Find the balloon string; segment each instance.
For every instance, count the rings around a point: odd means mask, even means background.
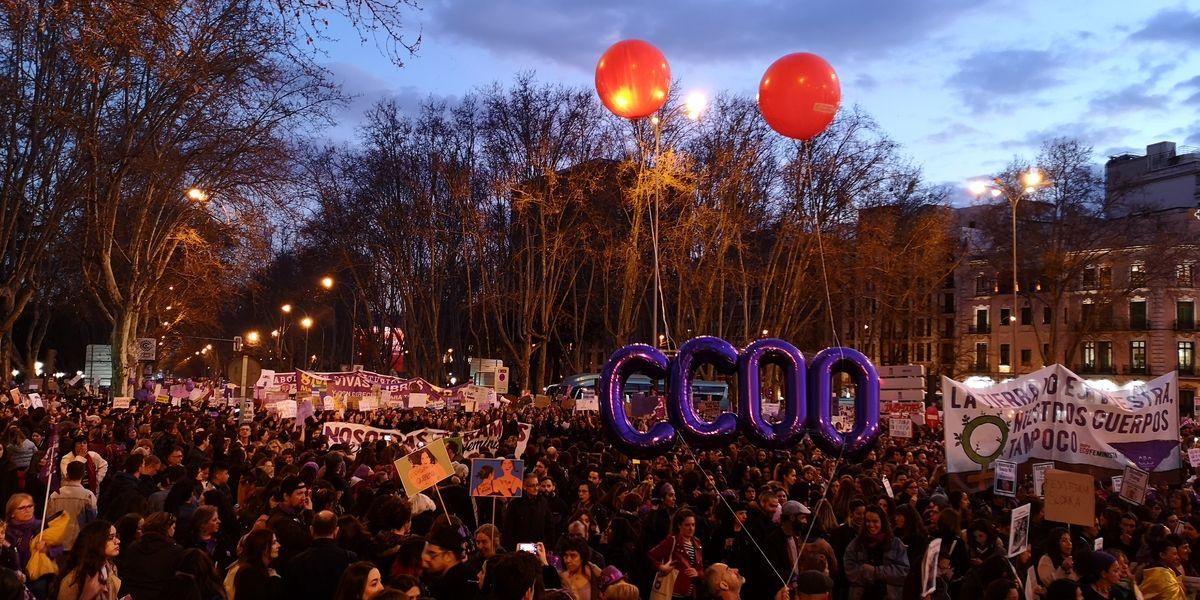
[[[832,308],[832,303],[819,211],[814,205],[813,222],[817,240],[824,292],[834,346],[838,349],[839,361],[845,359],[844,349],[840,341]],[[802,142],[804,174],[797,178],[797,199],[799,202],[801,192],[809,189],[812,179],[813,147],[811,142]],[[793,577],[798,569],[799,561],[818,520],[816,512],[814,512],[802,543],[798,549],[789,574],[789,580]],[[843,438],[833,470],[823,487],[820,499],[815,508],[820,511],[820,503],[824,501],[830,487],[836,476],[838,468],[842,463],[846,443]],[[819,402],[829,402],[830,398],[822,398]]]
[[[750,530],[743,525],[742,531],[749,538],[764,560],[768,565],[784,587],[787,587],[787,580],[785,580],[759,544],[750,533]],[[712,478],[704,468],[701,462],[687,443],[681,433],[677,431],[676,436],[707,480],[710,479],[715,483],[715,478]],[[735,521],[737,520],[737,515],[735,511],[723,494],[719,493],[717,495],[727,508]]]
[[[668,348],[673,348],[675,344],[671,334],[667,314],[666,302],[661,283],[659,247],[660,197],[660,185],[658,169],[660,165],[661,151],[661,121],[656,123],[652,121],[654,140],[654,147],[652,157],[654,168],[653,204],[651,219],[652,240],[655,275],[655,293],[659,300],[659,314],[653,314],[652,318],[657,319],[661,316],[664,329],[664,337]],[[652,340],[652,343],[657,344],[659,340]]]

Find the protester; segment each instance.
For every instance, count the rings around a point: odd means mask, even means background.
[[[384,589],[379,569],[372,563],[368,561],[361,561],[351,564],[346,568],[337,585],[335,593],[331,596],[318,596],[325,598],[333,598],[333,600],[370,600],[380,594]]]
[[[97,520],[90,523],[79,531],[75,545],[67,557],[64,568],[65,574],[61,580],[58,595],[58,600],[117,600],[121,584],[117,569],[113,562],[120,552],[120,541],[113,526],[108,521]]]

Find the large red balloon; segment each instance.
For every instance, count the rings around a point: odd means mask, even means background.
[[[761,112],[768,124],[777,132],[788,137],[801,140],[808,140],[823,132],[834,119],[841,99],[840,83],[836,72],[822,57],[809,53],[793,53],[782,57],[769,66],[760,83],[758,100]]]
[[[666,101],[671,83],[669,66],[663,53],[650,43],[640,40],[625,40],[616,43],[606,50],[597,64],[595,78],[596,91],[604,105],[613,113],[623,118],[634,119],[644,118],[658,111]]]

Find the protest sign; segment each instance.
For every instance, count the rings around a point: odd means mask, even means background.
[[[504,430],[504,423],[499,419],[482,428],[458,432],[449,432],[444,430],[428,428],[406,433],[398,430],[383,429],[355,423],[343,422],[324,422],[321,427],[321,435],[325,436],[328,445],[345,444],[356,451],[362,444],[385,440],[385,436],[390,437],[390,443],[399,445],[406,452],[410,452],[433,440],[451,435],[462,438],[462,455],[466,458],[496,454],[500,447]],[[518,423],[517,440],[514,456],[520,458],[528,442],[532,426],[527,423]]]
[[[1121,498],[1126,500],[1134,504],[1141,505],[1144,503],[1149,482],[1149,472],[1138,468],[1129,464],[1126,468],[1122,477],[1122,485],[1119,493]]]
[[[283,400],[270,405],[269,404],[269,409],[276,411],[281,419],[294,418],[296,417],[298,408],[295,400]]]
[[[11,399],[14,404],[21,404],[22,402],[21,394],[18,388],[13,388],[9,390],[9,395]]]
[[[449,477],[453,472],[453,468],[446,450],[444,440],[439,438],[427,445],[395,461],[395,467],[409,497],[413,497],[418,493]]]
[[[482,458],[471,459],[471,471],[470,488],[472,496],[481,497],[520,497],[523,491],[522,482],[524,474],[524,464],[522,460]]]
[[[113,397],[112,408],[115,409],[128,409],[130,406],[132,398],[130,397]]]
[[[424,393],[410,393],[408,396],[408,408],[419,408],[426,407],[428,403],[428,395]]]
[[[576,401],[574,409],[576,411],[599,411],[599,401],[595,393],[587,394],[585,393],[581,398]]]
[[[885,492],[889,498],[894,498],[894,492],[889,479],[884,475],[881,480],[884,488]]]
[[[1122,489],[1123,476],[1113,476],[1111,479],[1111,485],[1113,493],[1121,494],[1120,493]]]
[[[1104,537],[1097,537],[1093,543],[1093,551],[1099,552],[1104,549]]]
[[[169,395],[173,398],[187,398],[189,395],[185,385],[181,384],[172,384],[169,389]]]
[[[1043,462],[1041,463],[1036,463],[1032,465],[1032,470],[1034,486],[1034,494],[1039,497],[1044,497],[1043,488],[1044,486],[1045,472],[1054,467],[1054,463],[1050,462]]]
[[[1028,537],[1031,519],[1031,504],[1025,504],[1014,509],[1011,514],[1011,521],[1008,546],[1009,550],[1008,555],[1009,558],[1019,555],[1029,548],[1029,542]]]
[[[1016,493],[1017,465],[1015,462],[1001,460],[991,463],[995,470],[993,490],[997,496],[1015,497]]]
[[[40,394],[35,393],[28,394],[29,404],[31,408],[44,408],[43,402]]]
[[[1131,463],[1146,471],[1169,471],[1179,468],[1179,411],[1177,377],[1174,372],[1148,382],[1145,386],[1123,391],[1103,392],[1061,365],[1052,365],[1004,383],[983,388],[972,388],[943,377],[943,396],[945,400],[944,437],[948,473],[974,472],[998,459],[1022,463],[1029,459],[1049,460],[1098,469],[1119,470]]]
[[[374,397],[364,396],[359,401],[359,410],[362,412],[372,412],[378,408],[378,400]]]
[[[311,398],[308,398],[296,401],[296,412],[297,426],[303,423],[306,419],[314,414],[314,405]]]
[[[889,429],[888,433],[891,437],[908,439],[913,437],[913,423],[911,419],[907,417],[891,418],[888,421],[889,425]]]
[[[928,596],[936,591],[938,562],[942,540],[941,538],[935,538],[929,544],[924,555],[922,563],[922,597]]]
[[[170,397],[167,395],[163,395],[155,395],[155,402],[161,404],[170,404]]]
[[[1091,475],[1051,469],[1046,471],[1044,487],[1045,497],[1045,516],[1047,520],[1090,527],[1094,525],[1095,517],[1095,508],[1094,479]]]
[[[1188,459],[1191,466],[1194,467],[1200,466],[1200,448],[1188,448]]]

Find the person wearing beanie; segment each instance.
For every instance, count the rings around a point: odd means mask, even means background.
[[[472,568],[467,561],[471,537],[465,527],[456,519],[449,523],[440,523],[433,528],[426,537],[424,549],[421,556],[423,572],[432,597],[438,600],[472,600],[479,590],[477,575],[478,571]]]
[[[1085,568],[1082,581],[1083,600],[1111,600],[1113,588],[1119,585],[1122,579],[1122,570],[1115,557],[1103,551],[1090,552]]]

